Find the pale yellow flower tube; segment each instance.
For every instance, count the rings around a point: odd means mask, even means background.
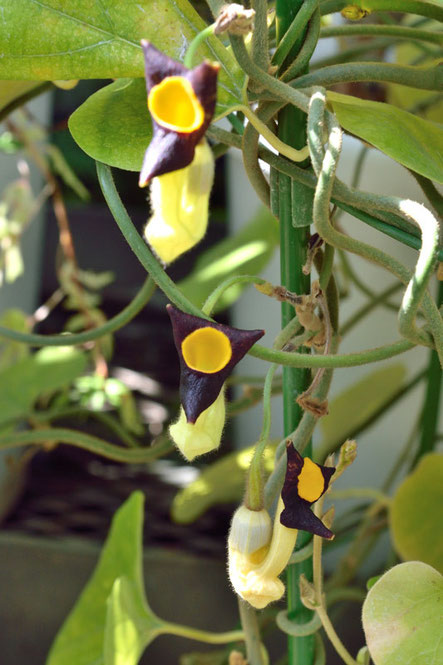
[[[222,389],[214,402],[205,410],[200,414],[195,423],[188,423],[183,409],[181,406],[179,418],[177,422],[170,426],[169,431],[171,437],[181,452],[188,461],[192,461],[195,457],[217,449],[219,447],[225,422],[225,404],[224,389]]]
[[[144,233],[145,238],[156,254],[167,265],[193,247],[203,238],[206,232],[208,221],[209,198],[214,176],[214,159],[207,141],[203,138],[196,147],[194,159],[189,166],[152,179],[150,197],[153,214],[146,227]]]
[[[285,527],[280,522],[280,515],[284,507],[280,497],[277,509],[271,539],[267,546],[261,546],[253,552],[244,551],[251,548],[242,548],[242,552],[236,545],[235,538],[230,537],[228,541],[228,567],[230,580],[237,594],[255,608],[262,609],[272,602],[280,599],[284,594],[285,588],[279,577],[287,565],[296,543],[298,530]]]

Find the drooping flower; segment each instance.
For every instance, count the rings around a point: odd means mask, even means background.
[[[228,570],[231,583],[238,595],[257,609],[263,609],[271,602],[279,600],[284,594],[285,588],[279,577],[287,565],[296,543],[298,531],[284,526],[280,523],[280,516],[283,506],[281,499],[278,504],[271,537],[264,543],[257,541],[258,546],[256,550],[252,551],[243,547],[230,536],[228,540]]]
[[[262,609],[272,602],[278,600],[284,595],[285,587],[279,576],[287,565],[296,543],[297,535],[300,528],[322,537],[332,538],[334,534],[310,511],[310,506],[327,490],[334,468],[318,465],[308,458],[302,458],[290,443],[287,448],[288,460],[288,469],[282,494],[279,500],[271,535],[261,511],[255,515],[243,505],[234,515],[230,535],[228,541],[228,566],[230,580],[237,594],[257,609]],[[241,540],[237,535],[242,528],[248,532]]]
[[[195,457],[217,449],[220,445],[222,433],[225,422],[225,403],[223,388],[214,402],[197,417],[195,423],[187,423],[186,414],[181,406],[178,420],[170,426],[169,432],[172,439],[183,455],[188,461],[192,461]]]
[[[149,42],[142,40],[141,44],[144,53],[146,82],[148,97],[148,108],[151,115],[153,128],[153,137],[146,151],[140,175],[139,183],[142,188],[153,178],[184,168],[190,164],[194,158],[195,148],[202,138],[211,121],[215,109],[216,99],[217,78],[219,67],[219,63],[204,62],[190,70],[180,63],[173,60],[157,49]]]
[[[287,447],[287,467],[285,480],[281,495],[285,506],[280,518],[282,524],[289,528],[303,529],[321,537],[331,539],[334,535],[311,510],[311,505],[315,502],[325,493],[328,488],[330,480],[335,471],[335,467],[326,467],[315,463],[307,457],[303,458],[289,441]]]
[[[169,304],[167,308],[172,323],[174,339],[180,361],[180,399],[188,423],[195,423],[198,418],[217,398],[225,381],[235,366],[249,350],[264,334],[264,330],[242,330],[210,321],[185,313]]]
[[[214,174],[214,160],[212,152],[206,140],[202,139],[195,149],[195,155],[193,161],[186,167],[161,176],[153,178],[150,191],[151,207],[153,214],[146,227],[144,233],[145,238],[156,254],[164,263],[168,264],[193,247],[204,237],[207,228],[209,200]]]

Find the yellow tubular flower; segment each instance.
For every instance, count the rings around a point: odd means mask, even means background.
[[[262,609],[272,602],[280,599],[284,594],[285,588],[279,577],[287,565],[296,543],[298,530],[285,527],[280,523],[280,515],[284,507],[280,497],[273,526],[272,538],[268,546],[262,546],[253,552],[241,551],[231,537],[228,541],[228,568],[230,580],[237,594],[255,608]]]
[[[220,445],[221,437],[225,422],[225,407],[224,390],[222,389],[214,402],[205,410],[200,414],[194,423],[188,422],[183,408],[180,409],[180,413],[178,421],[174,424],[170,426],[169,433],[174,442],[187,460],[191,461],[198,456],[217,449]]]
[[[145,238],[157,255],[164,263],[168,264],[193,247],[203,238],[206,232],[208,221],[209,198],[214,176],[214,159],[210,148],[205,139],[202,139],[195,149],[195,157],[189,166],[152,179],[150,196],[153,215],[150,219],[144,233]]]

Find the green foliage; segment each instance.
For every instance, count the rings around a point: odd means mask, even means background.
[[[363,606],[363,625],[371,657],[376,665],[427,665],[440,663],[443,659],[443,643],[441,639],[441,617],[443,609],[443,578],[435,569],[424,563],[415,561],[397,565],[382,576],[368,593]]]
[[[138,661],[144,650],[153,639],[163,632],[163,623],[152,612],[147,604],[142,586],[131,580],[126,576],[116,579],[107,602],[107,608],[104,641],[104,665],[137,665]]]
[[[443,126],[424,119],[388,104],[360,99],[356,97],[328,91],[328,99],[339,121],[343,128],[370,143],[401,164],[432,180],[443,183]]]
[[[259,275],[269,262],[279,242],[279,229],[277,219],[265,208],[261,208],[251,221],[235,235],[221,241],[206,251],[198,258],[190,275],[177,285],[190,301],[201,307],[210,293],[222,282],[231,276],[244,274]],[[245,284],[236,284],[225,291],[215,307],[215,312],[223,310],[237,300],[244,288]]]
[[[81,148],[92,158],[112,166],[133,171],[140,171],[144,154],[152,136],[151,122],[146,103],[146,85],[144,79],[120,79],[104,87],[89,97],[69,118],[69,128],[74,138]]]
[[[143,59],[140,43],[140,39],[147,39],[174,59],[181,59],[188,42],[206,26],[188,0],[164,0],[160,3],[154,0],[127,0],[123,11],[120,3],[109,0],[92,3],[88,0],[79,0],[75,3],[62,3],[58,0],[48,0],[44,3],[36,3],[31,0],[4,0],[0,3],[3,23],[9,25],[9,30],[0,32],[0,77],[22,79],[54,80],[58,79],[117,78],[138,78],[144,75]],[[219,109],[226,109],[239,101],[244,77],[235,60],[217,38],[213,37],[198,50],[198,57],[217,60],[221,63],[220,82],[218,99]],[[26,39],[9,39],[11,33],[26,34]]]
[[[245,475],[249,467],[254,450],[254,445],[241,451],[231,453],[204,469],[196,480],[175,495],[171,510],[171,515],[174,521],[183,524],[190,524],[212,506],[218,503],[241,502],[244,493],[245,481]],[[264,467],[267,474],[272,471],[274,464],[275,445],[269,445],[266,449],[264,455]]]
[[[439,514],[439,509],[443,504],[443,454],[432,453],[423,457],[417,467],[402,483],[398,488],[392,500],[390,512],[390,525],[393,542],[396,550],[404,560],[420,560],[432,566],[443,573],[443,533],[441,527],[441,518]]]
[[[0,424],[26,416],[39,396],[65,387],[84,372],[86,367],[86,355],[81,351],[68,347],[48,347],[7,367],[0,372]]]
[[[110,531],[95,569],[87,585],[60,630],[49,653],[46,665],[93,665],[125,663],[129,665],[136,662],[120,660],[122,652],[116,653],[114,660],[104,661],[103,653],[105,636],[108,647],[114,641],[120,649],[125,648],[120,639],[122,627],[121,622],[127,622],[127,630],[131,631],[131,619],[127,615],[142,608],[147,613],[147,607],[143,589],[142,574],[142,546],[143,496],[141,492],[134,492],[114,516]],[[108,609],[105,608],[109,597]]]
[[[320,426],[323,436],[320,456],[324,457],[328,452],[332,452],[347,439],[353,437],[373,420],[388,405],[403,383],[406,373],[406,368],[400,364],[395,364],[372,372],[359,381],[354,383],[330,402],[328,415],[320,420]]]

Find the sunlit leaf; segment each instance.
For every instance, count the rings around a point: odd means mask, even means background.
[[[327,97],[340,123],[346,130],[370,143],[401,164],[432,180],[443,183],[443,126],[416,116],[389,104],[365,100],[351,96],[333,92],[328,92]]]
[[[360,431],[371,422],[396,394],[403,383],[406,375],[406,368],[402,365],[396,364],[372,372],[359,381],[354,383],[329,403],[329,414],[320,420],[320,426],[323,436],[321,450],[322,454],[333,451],[348,438],[353,438]]]
[[[152,137],[152,131],[150,119],[146,104],[146,87],[144,79],[119,79],[90,96],[69,118],[69,128],[74,138],[81,148],[92,158],[112,166],[128,170],[139,171],[141,167],[144,153]]]
[[[187,298],[200,307],[212,291],[223,281],[231,276],[244,274],[259,275],[269,262],[279,242],[279,229],[277,221],[266,208],[261,208],[254,218],[242,229],[235,235],[221,241],[202,254],[196,262],[193,270],[188,277],[181,281],[178,285]],[[215,312],[222,310],[231,304],[238,298],[245,286],[245,284],[231,286],[218,301]]]
[[[145,605],[142,576],[142,546],[143,496],[142,492],[134,492],[114,516],[109,533],[96,568],[74,607],[62,626],[49,653],[46,665],[103,665],[104,661],[103,652],[105,625],[107,617],[106,602],[112,592],[114,600],[110,599],[110,606],[121,601],[123,595],[125,608],[130,597],[137,608]],[[124,578],[128,581],[123,583],[123,592],[121,585],[114,588],[117,578]]]
[[[30,410],[39,395],[62,388],[68,385],[85,370],[87,361],[86,356],[83,352],[69,347],[47,347],[0,371],[0,423],[25,416]]]
[[[396,550],[403,559],[410,560],[420,560],[431,565],[443,573],[443,534],[439,509],[443,504],[443,454],[432,453],[423,457],[416,468],[402,483],[398,488],[393,498],[390,513],[390,524],[393,541]]]
[[[368,647],[375,665],[431,665],[443,662],[443,641],[441,637],[441,620],[443,609],[443,577],[432,567],[420,561],[401,563],[385,573],[370,590],[364,602],[362,619]]]
[[[243,450],[226,455],[220,460],[204,469],[196,480],[175,495],[171,510],[171,515],[174,521],[183,524],[191,523],[212,506],[218,503],[240,502],[244,494],[245,484],[245,474],[249,467],[254,448],[251,446]],[[270,473],[273,469],[275,449],[275,444],[267,446],[264,456],[265,472]]]
[[[140,40],[146,38],[172,58],[182,60],[190,40],[206,26],[188,0],[126,0],[124,4],[111,0],[89,1],[46,0],[42,3],[31,0],[0,0],[2,25],[9,29],[0,31],[0,77],[17,79],[62,80],[98,78],[144,77],[144,68]],[[212,37],[197,51],[197,58],[218,60],[221,64],[218,100],[220,106],[229,107],[240,99],[244,77],[231,54],[216,37]]]
[[[130,580],[126,575],[116,579],[107,602],[107,608],[104,641],[104,665],[136,665],[145,648],[159,635],[163,632],[164,622],[157,618],[147,604],[141,587]]]

